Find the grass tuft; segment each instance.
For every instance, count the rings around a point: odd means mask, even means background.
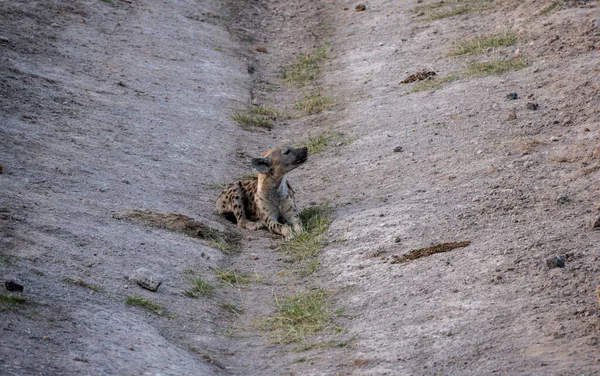
[[[488,62],[471,63],[468,68],[467,75],[470,76],[475,76],[493,74],[501,74],[509,71],[518,70],[528,66],[528,63],[524,60],[520,58],[516,58],[514,59],[502,59],[487,61]]]
[[[204,296],[211,294],[216,287],[206,282],[200,278],[191,278],[190,280],[192,283],[192,288],[184,292],[191,297],[196,298],[201,295]]]
[[[0,293],[0,308],[3,310],[13,309],[24,305],[28,302],[26,298],[22,296],[8,293]]]
[[[320,71],[320,63],[327,58],[326,52],[324,47],[322,47],[309,54],[301,55],[298,60],[287,67],[284,68],[283,73],[283,79],[287,84],[300,87],[305,86],[317,77]]]
[[[349,144],[354,141],[353,137],[345,135],[344,133],[338,132],[324,132],[316,136],[307,138],[306,140],[298,145],[298,147],[307,147],[309,155],[315,154],[322,151],[327,149],[332,146],[340,146]]]
[[[328,204],[322,204],[305,209],[301,212],[300,216],[304,229],[302,232],[297,233],[289,240],[280,244],[281,251],[293,260],[295,264],[299,264],[298,273],[305,275],[309,275],[315,272],[319,264],[317,257],[321,247],[325,245],[324,236],[329,227],[331,208]]]
[[[244,309],[235,305],[231,303],[226,303],[221,303],[220,306],[223,309],[229,312],[238,316],[244,313],[245,311]]]
[[[441,88],[444,83],[448,83],[456,80],[459,78],[455,75],[449,75],[443,76],[432,77],[426,80],[421,81],[412,86],[411,92],[416,92],[428,90],[435,90]]]
[[[313,92],[311,93],[305,94],[303,100],[297,103],[296,104],[296,108],[302,111],[303,114],[308,116],[309,115],[317,114],[330,107],[334,103],[332,99],[328,97],[324,96],[318,92]]]
[[[234,112],[231,116],[232,119],[240,124],[243,129],[249,129],[252,127],[260,127],[270,129],[273,127],[273,122],[278,119],[279,114],[277,110],[263,105],[252,105],[245,109]]]
[[[221,283],[227,284],[232,286],[238,284],[247,284],[251,281],[251,277],[249,273],[245,273],[234,270],[221,268],[214,268],[213,270]]]
[[[273,338],[278,343],[284,343],[297,342],[305,339],[307,335],[313,334],[323,329],[328,323],[330,319],[330,313],[328,307],[330,294],[321,288],[305,293],[301,293],[288,297],[275,300],[276,311],[274,315],[266,318],[264,321],[266,329],[273,331]]]
[[[506,32],[504,33],[496,34],[475,38],[470,40],[460,41],[456,42],[453,49],[446,55],[450,56],[455,56],[477,54],[486,52],[491,49],[503,46],[510,46],[516,42],[517,38],[514,34]]]
[[[65,282],[78,286],[87,288],[95,292],[101,292],[104,288],[100,285],[90,283],[78,277],[70,276],[69,276],[64,279]]]
[[[125,303],[130,306],[135,306],[143,308],[153,313],[161,316],[165,316],[166,312],[164,308],[161,304],[152,301],[152,300],[144,298],[140,296],[136,295],[132,295],[125,298]]]

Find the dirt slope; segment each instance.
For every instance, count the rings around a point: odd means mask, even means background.
[[[428,12],[460,7],[452,2],[369,1],[361,12],[349,1],[146,2],[57,0],[43,3],[17,1],[0,3],[0,165],[0,276],[25,284],[26,304],[2,308],[1,374],[161,374],[165,375],[234,374],[597,374],[600,318],[594,291],[599,282],[598,233],[591,228],[599,213],[598,186],[600,133],[600,12],[596,1],[540,2],[464,2],[475,7],[454,16],[427,21]],[[264,232],[241,232],[241,253],[225,254],[201,239],[123,219],[128,209],[181,213],[222,231],[236,231],[234,226],[212,212],[221,185],[248,171],[251,157],[274,144],[300,144],[310,137],[343,134],[291,175],[300,208],[328,202],[333,208],[330,227],[315,274],[299,275],[278,250],[280,241]],[[318,287],[331,291],[331,323],[325,330],[299,344],[276,345],[260,323],[276,309],[274,299]],[[290,63],[322,46],[327,52],[317,79],[302,89],[284,84],[280,75]],[[253,101],[295,116],[278,118],[273,130],[243,130],[229,115]],[[247,273],[253,278],[247,285],[220,285],[211,297],[187,297],[191,274],[218,286],[215,267]],[[493,33],[514,34],[515,43],[467,56],[447,56],[455,42]],[[524,61],[523,68],[502,73],[475,75],[466,73],[471,63],[514,58]],[[414,249],[455,241],[471,241],[468,246],[404,263],[390,262]],[[294,103],[316,90],[336,103],[318,115],[298,115]],[[439,78],[453,76],[437,88],[412,92],[413,84],[400,84],[404,77],[421,70],[434,70]],[[164,280],[156,294],[142,289],[123,277],[143,266]],[[158,315],[123,303],[135,294],[163,305]],[[556,253],[565,259],[565,268],[548,268],[546,258]]]

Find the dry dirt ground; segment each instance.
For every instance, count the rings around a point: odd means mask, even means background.
[[[273,375],[507,374],[600,374],[600,313],[594,290],[600,283],[599,234],[592,226],[600,214],[600,4],[596,1],[368,1],[360,12],[352,1],[246,1],[2,0],[0,12],[0,279],[24,284],[23,294],[1,291],[0,374],[5,375]],[[251,157],[276,144],[298,144],[321,135],[334,136],[322,152],[311,154],[307,163],[290,174],[300,209],[327,203],[334,209],[315,273],[298,273],[278,249],[282,240],[263,232],[242,231],[213,212],[221,185],[248,171]],[[262,323],[275,310],[277,299],[317,287],[329,291],[327,328],[299,342],[278,345]],[[136,210],[183,214],[223,232],[241,235],[240,252],[223,252],[213,243],[126,217]],[[281,72],[302,55],[322,47],[326,52],[316,79],[301,89],[284,83]],[[252,102],[267,105],[293,116],[280,116],[272,130],[241,128],[230,115]],[[514,34],[516,43],[467,56],[448,56],[456,42],[494,33]],[[465,73],[472,62],[518,58],[525,66],[508,72],[474,75]],[[300,115],[293,104],[315,90],[332,99],[332,106],[315,115]],[[435,89],[412,91],[420,83],[400,84],[408,75],[425,70],[452,77]],[[124,277],[142,267],[164,280],[157,292],[146,291]],[[469,245],[402,263],[391,263],[412,251],[453,241]],[[251,275],[249,284],[219,284],[215,268],[228,268]],[[211,296],[189,297],[191,275],[218,286]],[[154,313],[124,302],[139,295],[163,306]],[[464,12],[434,20],[428,14],[463,6]],[[561,254],[565,267],[549,268],[546,259]]]

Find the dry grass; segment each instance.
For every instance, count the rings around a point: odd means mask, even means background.
[[[452,56],[467,55],[484,53],[492,49],[504,46],[510,46],[516,42],[517,38],[514,34],[506,32],[505,33],[495,34],[476,38],[469,40],[455,42],[454,47],[447,55]]]
[[[469,241],[462,241],[458,242],[454,242],[444,243],[439,244],[429,247],[413,250],[402,256],[392,255],[392,259],[391,264],[402,263],[406,263],[410,261],[429,256],[434,254],[446,252],[457,248],[466,247],[472,243]]]
[[[353,142],[354,138],[343,133],[339,132],[324,132],[316,136],[307,138],[306,140],[298,145],[298,147],[307,147],[309,155],[315,154],[327,149],[332,146],[340,146],[349,144]]]
[[[220,304],[220,307],[226,311],[235,315],[238,316],[244,313],[245,311],[244,309],[235,305],[234,304],[225,302]]]
[[[166,312],[165,308],[160,304],[148,299],[142,297],[137,295],[133,295],[126,297],[125,302],[127,305],[140,307],[148,311],[161,316],[165,316]]]
[[[459,76],[453,75],[449,75],[445,76],[440,76],[434,77],[421,81],[417,82],[416,84],[411,87],[411,92],[416,92],[428,90],[435,90],[441,88],[443,84],[457,80]]]
[[[228,233],[224,233],[182,214],[176,213],[171,213],[157,212],[149,210],[129,210],[121,215],[113,216],[118,219],[126,219],[144,225],[168,230],[185,234],[191,237],[199,238],[207,245],[220,250],[227,254],[239,251],[240,247],[240,236],[234,232]]]
[[[73,285],[87,288],[95,292],[101,292],[104,288],[100,285],[90,283],[78,277],[70,276],[69,276],[64,279],[64,281]]]
[[[247,284],[251,282],[251,277],[249,273],[246,273],[235,270],[222,268],[214,268],[213,270],[218,280],[223,283],[231,286],[236,285],[243,284]]]

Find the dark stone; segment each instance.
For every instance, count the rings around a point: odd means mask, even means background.
[[[518,99],[518,94],[515,92],[514,92],[507,94],[506,98],[510,100],[514,100]]]
[[[24,288],[24,286],[12,280],[8,280],[10,281],[5,281],[5,286],[8,291],[15,292],[23,292]]]
[[[355,11],[357,12],[364,11],[366,10],[366,6],[363,4],[359,4],[355,6]]]
[[[549,268],[561,268],[565,267],[565,261],[563,256],[562,255],[558,255],[554,254],[556,255],[552,255],[546,259],[546,263]]]
[[[396,152],[403,152],[403,148],[402,146],[398,146],[394,148],[393,151]]]
[[[532,110],[537,110],[539,107],[538,103],[534,102],[528,102],[526,106],[527,109]]]

